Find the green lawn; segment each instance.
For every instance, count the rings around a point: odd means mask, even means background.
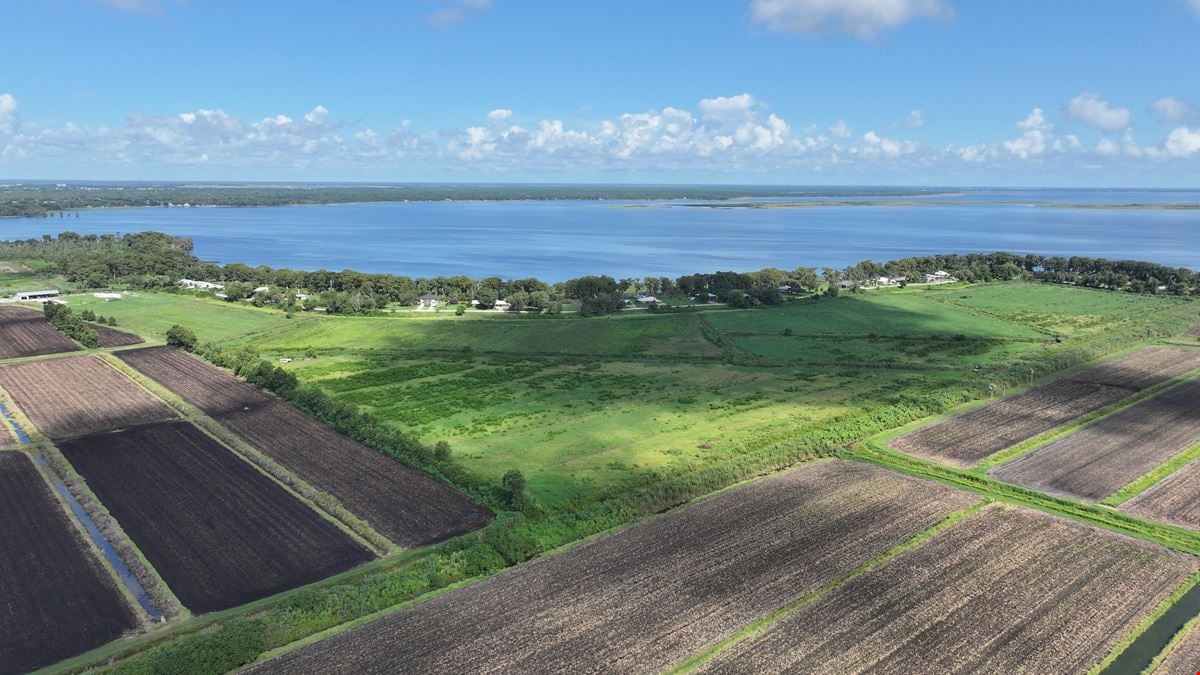
[[[139,334],[151,340],[164,340],[167,329],[177,324],[192,328],[201,341],[214,341],[221,342],[287,327],[306,320],[302,318],[290,319],[277,310],[255,308],[245,303],[229,303],[183,295],[136,291],[124,293],[122,300],[104,301],[87,294],[74,295],[67,298],[70,305],[77,310],[90,309],[100,315],[116,317],[120,328]]]

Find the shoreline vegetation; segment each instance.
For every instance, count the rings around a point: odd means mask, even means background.
[[[970,196],[972,190],[946,187],[875,187],[741,186],[562,184],[410,184],[384,185],[260,184],[254,183],[222,184],[181,183],[177,184],[85,182],[55,183],[34,181],[0,183],[0,218],[68,217],[71,212],[103,209],[257,207],[411,202],[564,201],[636,201],[645,203],[616,205],[620,208],[744,208],[767,209],[794,208],[958,206],[967,205],[1022,206],[1044,208],[1118,210],[1200,210],[1200,203],[1098,203],[998,200],[954,201],[950,198]]]
[[[813,459],[840,457],[966,489],[986,500],[1026,506],[1191,554],[1200,554],[1200,533],[1008,484],[974,471],[944,466],[884,449],[869,439],[1147,343],[1178,337],[1200,321],[1193,297],[1200,279],[1194,271],[1141,262],[1005,254],[937,255],[845,267],[703,273],[671,278],[621,279],[593,275],[551,285],[535,279],[408,278],[403,276],[207,264],[194,258],[189,239],[147,232],[115,237],[69,234],[0,244],[0,260],[10,261],[8,286],[31,283],[82,293],[102,289],[125,293],[102,310],[152,343],[175,345],[273,394],[355,440],[463,491],[497,514],[489,527],[433,546],[385,556],[375,563],[237,609],[175,621],[56,666],[61,673],[111,667],[114,672],[227,672],[567,548],[720,491]],[[445,301],[440,311],[393,313],[391,307],[425,295]],[[474,312],[469,300],[494,307],[507,299],[509,312]],[[183,290],[180,277],[222,286]],[[619,310],[652,294],[642,313]],[[68,303],[92,306],[91,295],[70,295]]]

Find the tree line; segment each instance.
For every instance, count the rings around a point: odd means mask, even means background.
[[[274,306],[289,311],[322,310],[336,314],[369,314],[390,304],[415,305],[423,295],[437,296],[442,306],[459,306],[459,313],[470,303],[486,309],[505,299],[514,311],[558,312],[567,301],[579,302],[582,314],[603,314],[617,311],[633,296],[675,297],[690,296],[701,302],[716,301],[738,307],[779,304],[786,293],[814,293],[824,289],[870,285],[881,277],[921,281],[925,275],[943,270],[961,281],[976,282],[1025,278],[1137,293],[1195,294],[1200,277],[1195,271],[1139,261],[1115,261],[1097,258],[1026,255],[1001,252],[918,256],[878,263],[868,260],[840,269],[801,267],[790,270],[767,268],[753,272],[720,271],[671,277],[617,278],[605,275],[591,275],[552,284],[532,277],[519,279],[474,278],[463,275],[412,278],[403,275],[321,270],[309,271],[231,263],[222,265],[197,259],[190,238],[145,231],[119,236],[65,232],[36,239],[0,242],[0,259],[47,261],[68,280],[85,288],[104,288],[119,285],[149,289],[177,289],[180,278],[187,278],[223,284],[222,294],[230,301],[248,300],[259,306]]]

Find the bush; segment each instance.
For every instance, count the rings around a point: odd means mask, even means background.
[[[192,330],[179,325],[173,325],[166,333],[167,344],[173,346],[192,352],[196,351],[198,340],[196,335]]]

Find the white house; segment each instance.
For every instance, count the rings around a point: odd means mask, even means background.
[[[14,295],[13,299],[19,301],[38,301],[45,302],[53,298],[57,298],[61,293],[57,290],[50,289],[24,292],[19,292]]]
[[[252,291],[255,293],[265,293],[269,291],[271,287],[267,286],[261,286],[256,288]]]
[[[637,297],[637,302],[642,303],[659,303],[658,299],[654,296],[650,295],[642,295]]]
[[[427,293],[419,297],[419,300],[417,310],[422,311],[433,310],[437,308],[438,304],[438,299],[436,295],[431,293]]]
[[[223,289],[224,285],[222,284],[184,278],[180,280],[177,284],[185,288],[208,290],[216,290]]]
[[[955,281],[955,278],[949,273],[943,270],[939,270],[933,273],[925,275],[925,281],[929,283],[946,282]]]
[[[494,305],[494,309],[503,311],[510,309],[511,305],[508,301],[501,299],[496,301]]]

